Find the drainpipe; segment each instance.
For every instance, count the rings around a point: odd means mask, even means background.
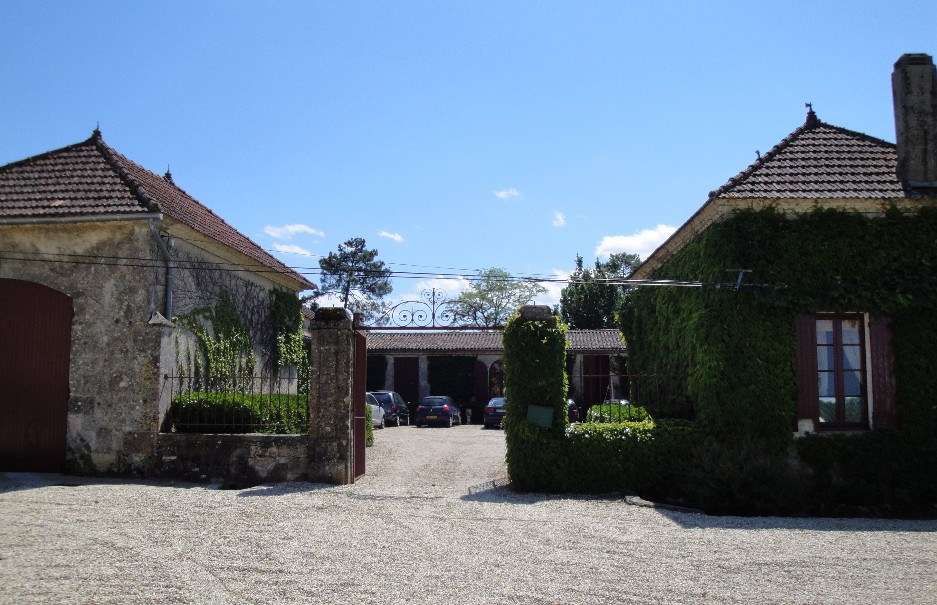
[[[173,300],[172,301],[173,293],[172,285],[173,279],[173,269],[168,248],[157,230],[155,226],[155,220],[150,219],[149,224],[150,231],[162,255],[166,268],[165,301],[165,312],[164,316],[167,320],[171,321],[172,316]]]

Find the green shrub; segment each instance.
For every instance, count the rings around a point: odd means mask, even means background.
[[[628,479],[624,489],[634,492],[649,500],[673,502],[684,504],[688,504],[687,479],[688,471],[693,465],[703,434],[694,424],[687,421],[662,419],[656,421],[648,439],[641,442],[641,447],[634,449],[634,456],[625,461],[627,469],[623,472]]]
[[[625,405],[611,404],[603,404],[590,406],[587,416],[587,421],[596,422],[639,422],[651,420],[650,416],[646,409],[640,406],[629,404]]]
[[[371,406],[366,403],[365,406],[365,443],[366,447],[370,447],[374,445],[373,428],[373,418]]]
[[[292,394],[266,394],[262,395],[238,393],[211,393],[197,392],[174,397],[170,406],[168,427],[169,432],[192,433],[256,433],[279,434],[302,434],[308,432],[307,396]]]

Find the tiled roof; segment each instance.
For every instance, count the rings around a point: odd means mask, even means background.
[[[863,134],[823,123],[811,111],[805,124],[793,132],[749,167],[728,181],[724,186],[710,194],[710,198],[765,198],[788,199],[854,198],[905,198],[905,192],[896,176],[897,154],[895,145]]]
[[[597,329],[595,330],[569,330],[568,335],[569,343],[567,348],[570,350],[582,351],[595,350],[610,350],[624,351],[626,347],[621,334],[617,329]]]
[[[259,271],[272,270],[298,282],[303,289],[315,288],[313,284],[261,248],[175,184],[169,174],[161,177],[133,162],[104,143],[99,131],[95,130],[94,134],[86,141],[0,167],[0,219],[14,218],[39,219],[50,217],[100,217],[154,213],[164,213],[191,228],[245,255],[260,264]]]
[[[453,331],[449,332],[396,332],[369,332],[367,336],[367,348],[370,353],[388,352],[406,352],[477,353],[488,352],[498,354],[503,353],[502,332]],[[617,329],[605,330],[571,330],[567,333],[569,350],[580,352],[594,352],[613,353],[624,352],[626,348]]]
[[[710,192],[708,199],[684,224],[654,251],[632,274],[632,279],[647,279],[671,257],[711,224],[732,213],[735,209],[776,206],[782,211],[807,212],[816,207],[841,208],[853,211],[875,207],[880,212],[882,202],[906,206],[922,203],[921,195],[905,192],[897,176],[897,153],[895,144],[857,132],[823,123],[811,109],[804,124],[795,130],[756,161],[717,190]]]

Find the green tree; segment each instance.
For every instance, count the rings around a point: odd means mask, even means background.
[[[384,262],[376,259],[378,253],[377,249],[367,249],[365,239],[361,238],[352,238],[339,245],[337,252],[331,252],[319,261],[321,271],[320,284],[316,297],[320,298],[327,295],[332,295],[338,298],[344,308],[364,315],[366,321],[372,321],[385,310],[381,299],[392,291],[390,279],[392,271],[385,266]]]
[[[478,276],[473,279],[469,287],[450,303],[455,314],[459,321],[480,327],[496,327],[503,326],[508,318],[521,307],[527,304],[537,295],[547,291],[544,287],[533,281],[515,278],[502,268],[492,267],[478,272]]]
[[[619,282],[624,279],[642,262],[637,254],[619,253],[612,254],[605,263],[596,258],[594,270],[583,268],[583,260],[581,256],[576,256],[576,269],[570,276],[569,284],[562,291],[560,301],[560,312],[562,319],[570,328],[581,329],[599,329],[616,327],[615,313],[622,301],[626,287]]]

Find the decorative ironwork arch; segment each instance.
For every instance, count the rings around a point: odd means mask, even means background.
[[[435,288],[422,290],[419,300],[403,301],[391,307],[376,320],[375,325],[361,326],[362,329],[379,330],[492,330],[476,326],[462,325],[456,309],[452,302],[448,300],[446,291]]]

